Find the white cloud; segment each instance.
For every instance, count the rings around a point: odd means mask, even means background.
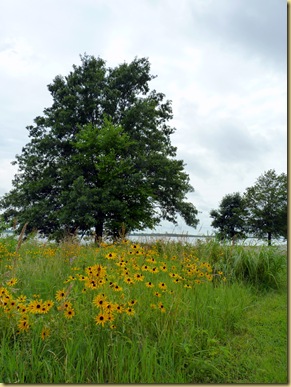
[[[4,158],[3,157],[1,152],[0,169],[0,196],[4,195],[6,193],[11,189],[12,189],[12,180],[14,176],[17,172],[17,170],[16,166],[10,165],[12,160]]]

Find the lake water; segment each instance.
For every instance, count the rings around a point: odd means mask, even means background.
[[[192,244],[196,244],[198,240],[203,241],[214,239],[216,237],[212,235],[198,235],[176,234],[134,234],[127,237],[130,241],[137,243],[153,243],[159,240],[166,241],[186,243]],[[256,238],[248,238],[242,241],[238,241],[238,244],[257,246],[267,245],[267,240],[260,240]],[[278,245],[287,247],[287,241],[282,238],[280,239],[272,240],[272,245]],[[0,235],[1,237],[12,236],[14,232],[5,232]],[[36,238],[41,242],[45,242],[48,240],[45,238]],[[85,241],[81,241],[81,244],[89,243]],[[14,237],[18,239],[18,236]],[[231,242],[228,243],[231,244]]]
[[[155,235],[140,235],[134,234],[136,235],[129,235],[128,238],[130,240],[137,243],[147,243],[154,242],[160,240],[166,241],[179,242],[193,244],[197,243],[198,240],[203,241],[210,240],[215,238],[215,236],[195,235],[196,236],[188,235],[177,235],[179,236],[163,234]],[[238,241],[238,244],[257,246],[267,245],[267,240],[260,240],[256,238],[248,238],[242,241]],[[272,240],[272,245],[287,245],[287,241],[283,239]],[[228,243],[231,244],[231,242]]]

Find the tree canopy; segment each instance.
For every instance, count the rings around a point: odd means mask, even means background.
[[[150,74],[150,64],[147,58],[136,58],[130,63],[124,63],[114,68],[106,67],[105,60],[84,54],[81,58],[81,66],[73,65],[73,69],[66,77],[59,75],[47,86],[53,100],[52,106],[44,109],[43,115],[35,118],[33,125],[28,126],[30,141],[16,157],[15,163],[18,167],[18,172],[14,177],[12,190],[3,197],[0,202],[4,218],[8,222],[17,219],[19,229],[28,222],[27,232],[37,229],[42,235],[60,239],[67,233],[81,232],[88,235],[94,228],[96,238],[101,238],[105,230],[108,235],[116,237],[123,226],[127,232],[155,227],[163,218],[175,224],[179,213],[189,226],[197,227],[196,207],[186,199],[187,193],[193,191],[183,161],[176,159],[176,147],[172,146],[170,136],[176,130],[167,123],[172,119],[171,101],[165,99],[165,95],[149,88],[149,82],[156,77]]]
[[[287,238],[287,175],[284,173],[277,175],[273,169],[267,171],[258,178],[254,186],[247,188],[244,197],[247,214],[249,231],[259,238],[267,238],[269,246],[271,243],[272,238],[282,237]]]
[[[223,238],[230,239],[236,235],[239,237],[243,237],[248,234],[256,237],[260,239],[268,239],[268,245],[271,245],[272,238],[276,238],[280,237],[287,238],[287,175],[284,173],[277,175],[275,170],[268,170],[258,178],[254,185],[247,188],[242,196],[238,193],[230,195],[226,195],[223,199],[218,210],[212,210],[209,215],[214,219],[212,223],[213,227],[218,229],[218,236]]]
[[[211,226],[219,230],[217,235],[221,239],[231,239],[234,241],[238,238],[244,238],[246,235],[246,227],[245,218],[246,212],[244,208],[244,202],[240,192],[225,195],[221,201],[218,210],[211,210],[210,215],[213,219]]]

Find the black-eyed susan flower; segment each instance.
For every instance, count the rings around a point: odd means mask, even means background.
[[[20,295],[17,299],[17,301],[21,303],[26,302],[27,297],[24,295]]]
[[[30,327],[30,325],[26,319],[21,319],[18,323],[17,328],[18,326],[19,331],[28,331]]]
[[[113,284],[112,286],[113,290],[117,292],[122,291],[122,287],[117,284]]]
[[[153,286],[155,285],[151,282],[146,282],[145,285],[149,288],[155,287]]]
[[[125,309],[125,313],[130,316],[133,316],[135,313],[134,309],[130,307],[129,307]]]
[[[129,301],[128,304],[129,306],[133,306],[137,304],[137,300],[133,299]]]
[[[98,314],[95,318],[96,325],[100,325],[104,326],[105,324],[108,320],[108,315],[105,313],[102,312]]]
[[[105,309],[108,313],[112,313],[115,309],[116,310],[117,305],[113,303],[109,302],[105,302],[104,307],[103,305],[104,311]]]
[[[161,297],[161,294],[158,292],[154,292],[154,295],[157,297]]]
[[[66,294],[65,290],[63,288],[62,290],[58,290],[56,293],[55,297],[58,302],[62,301],[65,298]]]
[[[71,319],[75,314],[75,312],[73,308],[67,308],[66,310],[65,308],[64,315],[67,319]]]
[[[149,258],[146,260],[146,261],[150,263],[157,263],[156,259],[153,257]]]
[[[164,313],[165,311],[166,313],[166,310],[164,306],[160,301],[158,304],[158,309],[159,307],[160,311]]]
[[[10,280],[6,282],[7,285],[11,287],[15,285],[18,281],[17,278],[11,278]]]
[[[129,284],[133,284],[134,282],[131,277],[126,277],[124,280],[125,283]]]
[[[134,279],[138,281],[143,281],[144,280],[144,276],[143,275],[139,273],[135,273],[134,275]]]
[[[9,294],[9,291],[4,287],[0,287],[0,296],[4,296]]]
[[[116,312],[121,313],[124,311],[123,306],[121,305],[116,305]]]
[[[160,282],[158,285],[159,288],[163,290],[166,290],[167,289],[167,285],[163,282]]]
[[[113,252],[111,252],[109,253],[105,256],[107,259],[115,259],[117,256],[117,254]]]
[[[52,300],[48,300],[44,302],[45,306],[49,309],[51,309],[53,307],[54,303]]]
[[[98,307],[103,307],[106,301],[106,296],[103,294],[98,294],[98,295],[94,297],[93,302],[94,305]]]
[[[44,314],[48,313],[49,309],[43,302],[43,305],[42,305],[40,313]]]
[[[71,309],[72,307],[72,303],[68,301],[64,301],[59,307],[58,305],[58,310],[60,310]]]
[[[40,334],[42,340],[43,340],[47,339],[50,335],[50,329],[45,327],[45,328],[42,329],[41,334],[41,336]]]
[[[10,299],[9,304],[9,306],[11,309],[15,309],[17,307],[17,303],[14,299]]]
[[[41,314],[42,312],[43,303],[42,300],[34,300],[29,303],[28,308],[30,312],[30,313],[35,314]]]
[[[107,319],[109,320],[106,320],[110,322],[114,321],[114,317],[112,313],[108,313]]]

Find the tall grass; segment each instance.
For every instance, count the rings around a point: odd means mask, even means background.
[[[282,246],[266,246],[232,245],[222,244],[214,240],[210,240],[205,243],[200,241],[196,246],[198,253],[206,257],[213,266],[215,270],[222,270],[230,281],[240,281],[254,286],[259,289],[266,289],[270,288],[277,289],[282,285],[285,286],[285,279],[284,274],[287,268],[287,258],[286,249]]]
[[[0,327],[0,371],[1,381],[7,383],[232,383],[247,380],[250,369],[248,365],[237,374],[237,348],[232,348],[233,339],[245,334],[244,320],[257,298],[251,287],[241,284],[247,282],[255,286],[268,283],[272,286],[278,285],[284,264],[280,254],[274,251],[265,258],[258,251],[222,246],[215,242],[199,243],[195,246],[185,243],[167,243],[163,241],[141,245],[128,243],[104,245],[99,248],[68,242],[60,244],[42,244],[32,240],[23,243],[17,254],[11,239],[0,241]],[[263,273],[273,270],[272,276],[262,275],[261,262],[268,260],[268,266]],[[105,304],[99,305],[95,296],[105,297]],[[107,321],[103,325],[99,317],[102,312]],[[250,263],[252,254],[258,263]],[[283,263],[275,265],[276,256]],[[44,308],[44,312],[38,312],[37,305]],[[103,309],[110,304],[110,311]]]

